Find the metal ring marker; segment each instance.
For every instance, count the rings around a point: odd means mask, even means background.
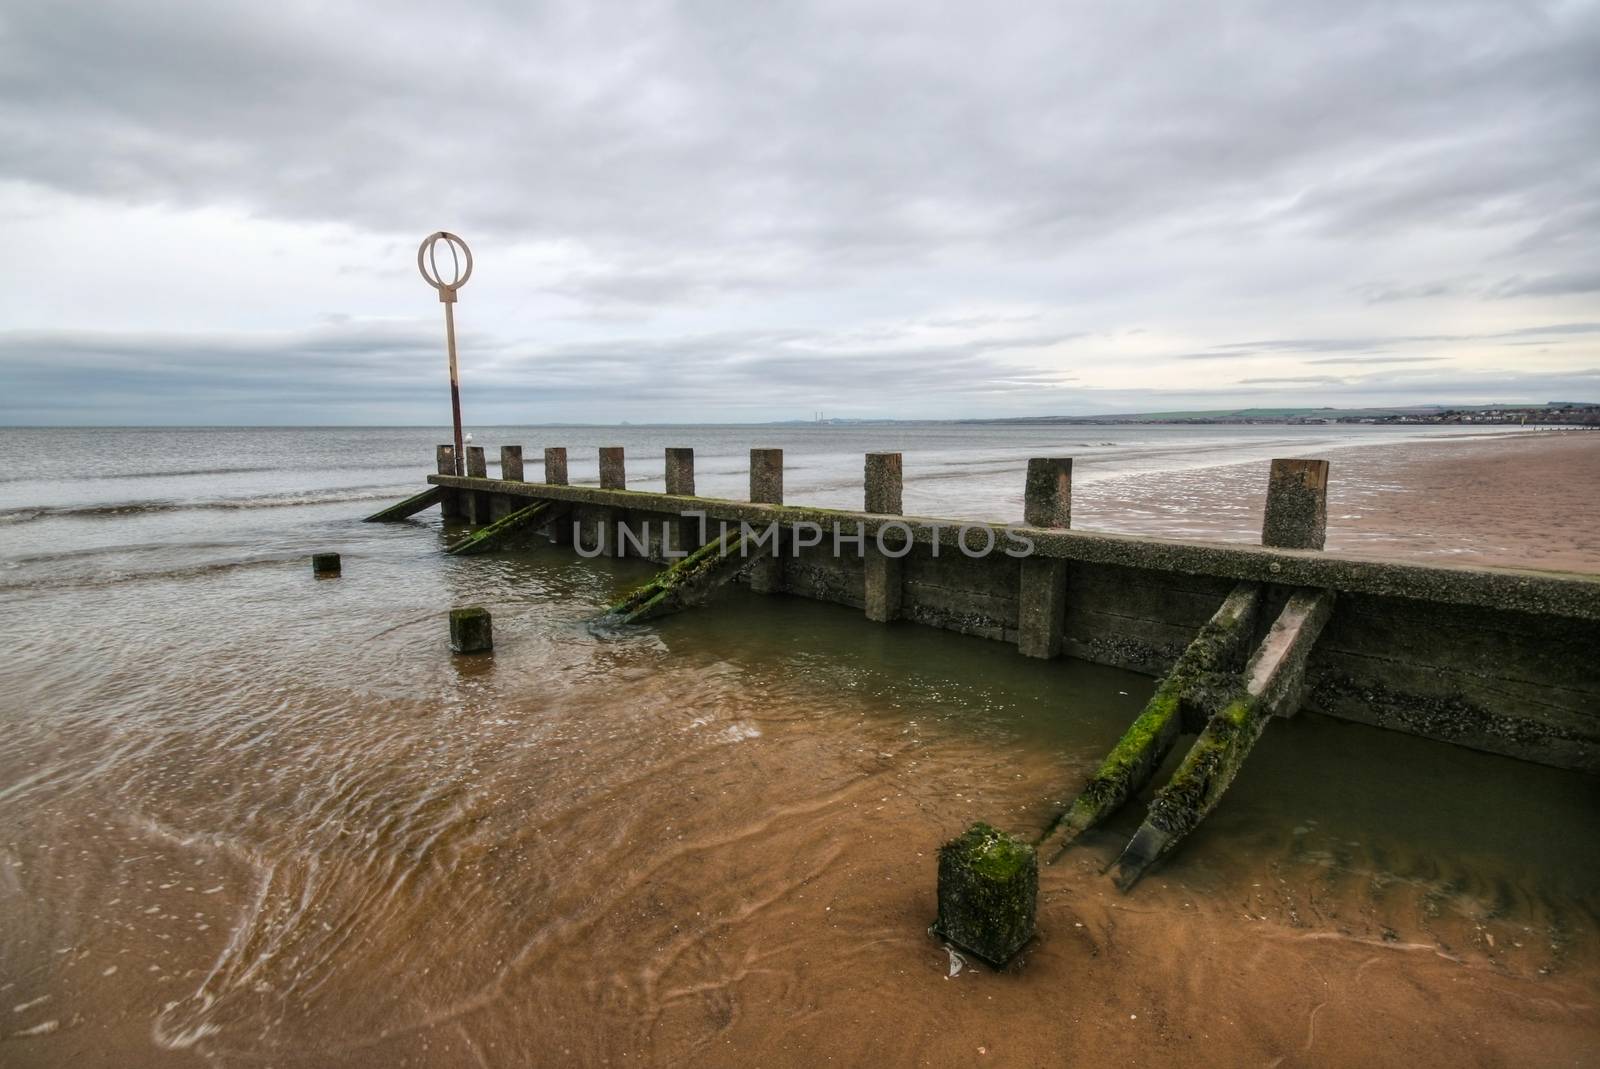
[[[419,246],[417,260],[419,271],[427,283],[438,291],[440,301],[445,304],[445,313],[454,434],[456,475],[463,475],[465,471],[465,456],[460,409],[460,395],[456,344],[453,317],[453,306],[457,298],[457,290],[469,280],[473,267],[472,253],[464,241],[452,233],[440,231],[427,236]],[[440,269],[437,250],[442,241],[450,252],[450,277],[448,282]]]

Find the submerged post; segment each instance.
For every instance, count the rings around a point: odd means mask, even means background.
[[[938,914],[932,930],[935,935],[971,953],[999,969],[1035,934],[1038,884],[1037,854],[1032,846],[981,821],[940,848],[938,864]]]
[[[341,559],[338,553],[321,553],[312,555],[313,572],[317,576],[338,576],[341,572]]]
[[[1060,559],[1031,556],[1021,560],[1018,608],[1018,650],[1025,656],[1048,659],[1060,656],[1064,622],[1067,576],[1067,562]],[[1028,463],[1024,500],[1024,519],[1028,526],[1046,528],[1069,528],[1071,516],[1071,458],[1032,458]]]
[[[902,599],[902,557],[889,555],[871,543],[864,552],[864,600],[867,619],[877,622],[888,622],[898,617]],[[903,511],[902,496],[903,477],[902,454],[895,452],[872,452],[865,455],[864,490],[865,512],[898,516]]]
[[[475,606],[450,611],[449,618],[450,646],[453,651],[460,654],[472,654],[492,651],[493,646],[492,620],[488,610]]]
[[[523,450],[520,445],[501,447],[501,479],[508,481],[524,481],[524,465]]]
[[[601,489],[620,490],[626,489],[624,446],[599,447],[599,471],[600,485]]]
[[[1324,549],[1326,534],[1326,498],[1328,483],[1329,461],[1320,459],[1274,459],[1271,464],[1262,533],[1262,544],[1269,547],[1299,549]]]
[[[544,451],[544,483],[554,485],[568,485],[567,458],[567,450],[563,447],[546,447]]]
[[[750,499],[752,503],[783,504],[783,450],[775,448],[755,448],[750,451]]]
[[[693,448],[681,447],[668,447],[665,451],[665,493],[669,495],[684,496],[695,496],[694,453]]]

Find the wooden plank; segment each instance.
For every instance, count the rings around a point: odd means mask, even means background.
[[[405,519],[416,513],[441,502],[446,491],[443,487],[433,486],[429,489],[371,515],[366,517],[363,522],[393,522]]]

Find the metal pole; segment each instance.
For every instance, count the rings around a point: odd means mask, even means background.
[[[465,453],[462,426],[458,369],[455,333],[453,318],[453,302],[448,301],[444,303],[448,354],[455,450],[455,461],[456,473],[459,477],[465,473]]]
[[[438,291],[440,301],[444,304],[455,455],[455,474],[461,476],[466,474],[466,455],[461,416],[459,376],[453,311],[458,289],[468,281],[472,272],[473,262],[470,250],[460,238],[448,232],[439,231],[424,239],[418,250],[417,261],[419,270],[426,281]],[[447,281],[440,269],[437,254],[439,242],[444,242],[450,254],[451,275]]]

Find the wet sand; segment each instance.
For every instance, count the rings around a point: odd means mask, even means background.
[[[1528,1066],[1592,1064],[1600,1036],[1600,841],[1591,833],[1600,795],[1596,779],[1304,714],[1269,729],[1222,805],[1171,860],[1124,897],[1101,874],[1144,812],[1141,798],[1042,873],[1038,939],[1004,973],[957,961],[932,937],[936,846],[977,819],[1036,832],[1076,789],[1152,690],[1151,679],[1076,662],[1027,662],[1002,645],[911,626],[882,627],[837,607],[735,591],[718,605],[615,638],[590,635],[585,618],[652,568],[537,549],[471,559],[441,559],[436,527],[355,524],[331,505],[281,555],[133,580],[121,575],[5,595],[11,656],[0,665],[7,744],[0,751],[0,1065],[40,1066],[1008,1065]],[[1489,457],[1479,482],[1517,493],[1558,454],[1570,480],[1592,470],[1598,437],[1421,444],[1417,463],[1376,449],[1335,452],[1332,542],[1404,513],[1401,482],[1460,495],[1462,458]],[[497,655],[476,661],[444,653],[440,605],[483,602],[496,613]],[[1433,560],[1459,530],[1484,553],[1495,545],[1442,504],[1390,546]],[[319,583],[305,572],[304,550],[349,529],[343,578]],[[1215,509],[1181,518],[1252,538],[1249,499],[1211,496]],[[1586,560],[1582,530],[1541,559]],[[1226,469],[1208,469],[1194,490],[1233,485]]]
[[[1465,436],[1322,451],[1330,460],[1327,549],[1382,558],[1600,573],[1600,431],[1557,431],[1521,435]],[[1117,476],[1074,490],[1074,526],[1180,537],[1258,541],[1265,488],[1264,466],[1252,463],[1146,475]]]

